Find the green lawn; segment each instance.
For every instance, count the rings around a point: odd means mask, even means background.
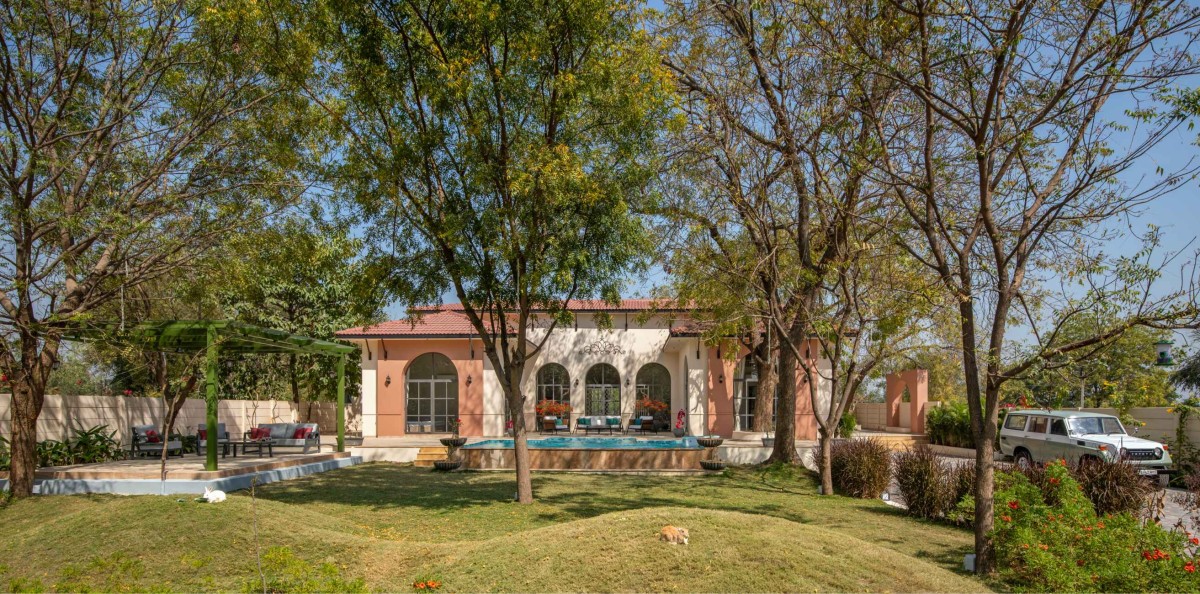
[[[360,578],[370,590],[409,591],[414,580],[430,578],[443,582],[445,591],[647,591],[981,591],[988,586],[957,570],[972,541],[968,531],[910,519],[881,502],[817,496],[808,473],[742,469],[725,476],[667,477],[560,474],[535,475],[536,504],[526,507],[511,502],[514,490],[511,474],[441,473],[405,466],[370,464],[262,487],[257,491],[258,530],[269,579],[288,590],[346,588]],[[209,505],[161,497],[37,497],[0,509],[0,590],[244,590],[258,585],[252,501],[247,493],[236,493],[224,504]],[[676,547],[656,540],[658,529],[667,523],[688,527],[692,544]]]

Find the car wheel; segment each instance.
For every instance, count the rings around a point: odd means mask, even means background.
[[[1033,461],[1031,456],[1027,450],[1019,449],[1014,454],[1014,462],[1017,467],[1021,469],[1027,469],[1033,467]]]

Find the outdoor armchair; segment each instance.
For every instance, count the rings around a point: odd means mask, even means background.
[[[165,447],[169,455],[174,451],[179,457],[183,456],[183,441],[174,435],[169,439],[161,434],[157,426],[153,424],[147,425],[135,425],[131,427],[131,438],[130,455],[135,456],[142,454],[148,455],[153,454],[160,454]]]

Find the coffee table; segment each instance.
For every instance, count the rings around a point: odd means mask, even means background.
[[[265,445],[268,457],[273,457],[273,440],[269,438],[265,439],[253,440],[243,440],[242,445],[243,455],[248,455],[250,449],[255,447],[259,456],[261,456]],[[235,449],[235,458],[236,456],[236,447]]]

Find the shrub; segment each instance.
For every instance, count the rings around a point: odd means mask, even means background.
[[[1183,533],[1171,532],[1153,523],[1143,524],[1128,512],[1099,517],[1080,484],[1074,480],[1064,463],[1050,464],[1042,473],[1048,494],[1021,472],[1001,472],[996,475],[996,521],[993,533],[1000,577],[1029,591],[1200,591],[1200,577],[1196,573],[1195,547]]]
[[[891,478],[890,471],[891,451],[885,444],[873,438],[866,439],[837,440],[832,443],[830,456],[831,478],[835,491],[843,495],[864,498],[877,498],[887,489]],[[821,452],[817,451],[817,463],[821,465]]]
[[[69,442],[54,440],[44,440],[36,444],[36,453],[39,467],[70,465],[73,460]]]
[[[11,463],[11,453],[9,447],[9,441],[4,437],[0,435],[0,471],[6,471],[10,469]]]
[[[1115,462],[1094,460],[1080,462],[1070,467],[1073,478],[1080,484],[1083,492],[1092,503],[1097,514],[1104,515],[1126,512],[1136,515],[1142,510],[1149,494],[1156,489],[1154,485],[1148,478],[1139,475],[1138,470],[1135,466],[1124,460]]]
[[[76,432],[75,437],[69,444],[71,452],[73,463],[93,463],[104,462],[119,458],[124,454],[120,442],[116,438],[116,431],[109,432],[106,424],[85,430]]]
[[[953,490],[953,499],[955,503],[959,502],[973,493],[976,474],[975,462],[971,461],[952,464],[950,470],[950,477],[949,481]]]
[[[900,493],[905,501],[909,514],[920,518],[933,519],[942,517],[958,500],[954,497],[954,486],[950,481],[951,477],[949,467],[928,446],[920,445],[914,448],[905,450],[896,456],[896,478]]]
[[[967,448],[974,448],[975,444],[971,430],[969,410],[965,402],[959,401],[946,401],[939,406],[931,408],[927,414],[925,424],[925,430],[931,444]]]
[[[364,581],[360,578],[349,580],[342,577],[339,567],[330,561],[315,565],[298,557],[287,547],[271,547],[261,557],[267,592],[309,593],[330,592],[362,593],[367,591]],[[257,577],[244,583],[243,592],[264,592],[262,580]]]
[[[857,425],[857,419],[855,413],[851,411],[843,414],[840,420],[837,430],[838,437],[844,438],[848,439],[852,437]]]

